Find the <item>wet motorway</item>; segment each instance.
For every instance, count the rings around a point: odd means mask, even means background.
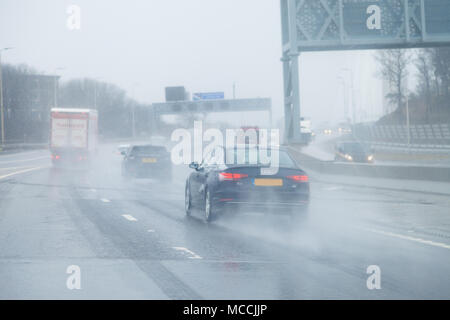
[[[345,184],[311,175],[311,205],[309,222],[302,226],[293,226],[285,216],[248,213],[221,220],[209,225],[204,222],[200,212],[189,218],[184,214],[184,183],[190,169],[183,167],[175,168],[172,181],[145,179],[123,180],[120,173],[121,157],[116,153],[115,145],[102,146],[97,163],[88,171],[52,169],[48,151],[32,151],[0,156],[0,299],[327,299],[421,299],[450,298],[450,195],[437,192],[413,192],[381,187]],[[80,271],[80,289],[68,290],[67,283],[69,266],[78,266]],[[368,290],[368,266],[378,266],[381,289]]]

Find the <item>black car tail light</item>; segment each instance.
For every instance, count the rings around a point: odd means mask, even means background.
[[[233,173],[225,172],[220,172],[219,175],[219,180],[222,181],[236,181],[248,177],[248,174]]]
[[[292,176],[287,176],[288,179],[298,182],[307,182],[309,181],[309,177],[306,175],[290,175]]]

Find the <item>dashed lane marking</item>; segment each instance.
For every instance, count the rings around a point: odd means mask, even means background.
[[[337,186],[335,187],[328,187],[324,188],[324,190],[329,191],[335,191],[344,189],[341,187],[337,187]]]
[[[126,214],[125,214],[121,216],[130,221],[137,221],[137,219],[130,215]]]
[[[107,203],[112,202],[108,199],[103,198],[99,200],[103,201],[101,202]]]
[[[188,258],[191,259],[203,259],[202,257],[198,255],[194,252],[186,248],[182,247],[173,247],[174,250],[180,251],[186,253],[190,255]]]

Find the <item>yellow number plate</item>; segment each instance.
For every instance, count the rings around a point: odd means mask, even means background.
[[[157,159],[155,158],[143,158],[142,161],[144,163],[156,163],[157,161]]]
[[[255,179],[254,181],[254,185],[257,186],[276,186],[278,187],[283,186],[283,180],[281,179]]]

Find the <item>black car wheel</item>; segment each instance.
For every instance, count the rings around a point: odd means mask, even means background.
[[[190,189],[188,181],[186,184],[185,191],[185,211],[187,216],[189,216],[191,215],[192,207],[192,203]]]
[[[215,217],[216,213],[215,214],[214,207],[212,201],[211,194],[209,190],[206,190],[205,203],[205,221],[208,223],[213,221]]]

